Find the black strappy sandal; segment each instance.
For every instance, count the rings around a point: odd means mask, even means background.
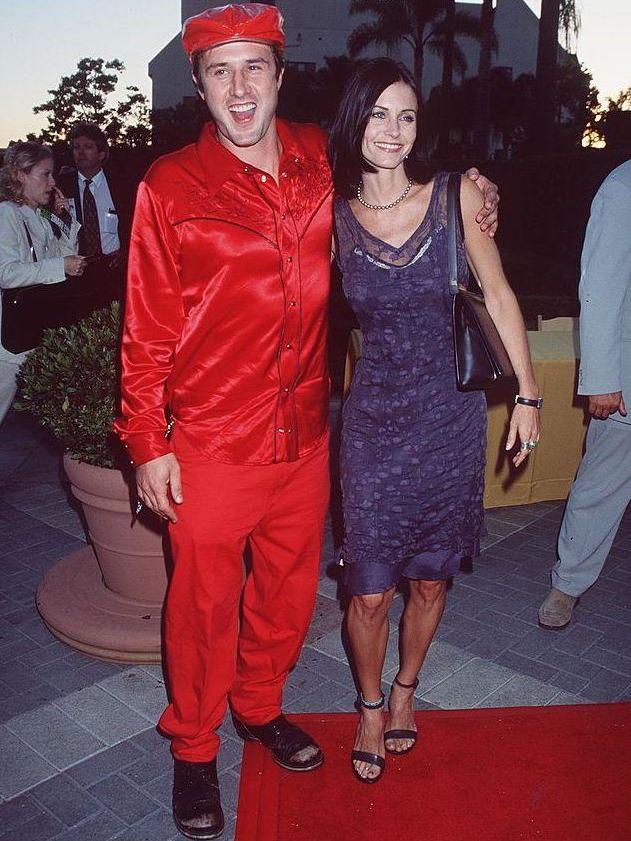
[[[411,751],[415,746],[418,736],[418,732],[414,730],[404,729],[387,730],[384,734],[384,743],[393,739],[400,739],[411,740],[413,743],[407,748],[403,750],[394,750],[385,746],[386,752],[397,755],[403,755]],[[395,676],[394,681],[400,688],[416,690],[419,684],[418,678],[411,684],[404,684]]]
[[[362,782],[372,784],[380,780],[384,772],[386,763],[385,758],[373,753],[354,749],[351,754],[351,766],[356,777]],[[369,763],[379,768],[381,772],[375,777],[364,777],[359,773],[354,764],[356,761]],[[385,702],[385,698],[383,693],[378,701],[374,702],[366,701],[361,692],[358,699],[357,705],[370,710],[383,709]]]

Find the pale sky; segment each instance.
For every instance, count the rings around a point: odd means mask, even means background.
[[[631,0],[576,0],[581,15],[581,27],[577,44],[577,54],[579,59],[593,75],[595,85],[600,92],[603,105],[608,97],[614,97],[622,90],[631,86],[631,61],[629,57],[629,47],[631,40]],[[538,16],[541,4],[540,0],[525,0]]]
[[[180,0],[7,0],[0,0],[0,20],[2,24],[2,48],[0,52],[0,78],[2,85],[0,116],[0,147],[45,125],[45,117],[31,113],[33,106],[47,100],[47,89],[57,87],[61,76],[73,73],[81,57],[119,58],[128,68],[121,78],[122,86],[135,84],[150,97],[150,80],[147,74],[147,62],[178,32],[180,25]],[[629,45],[631,41],[631,0],[578,0],[582,18],[582,27],[578,42],[578,57],[593,74],[595,83],[603,96],[614,96],[622,89],[631,85],[631,62],[629,58]],[[525,0],[538,13],[541,0]]]
[[[0,23],[2,27],[2,46],[0,50],[0,83],[2,87],[0,114],[0,147],[6,146],[8,139],[25,138],[28,131],[37,131],[46,125],[45,115],[32,113],[32,107],[49,99],[46,90],[57,87],[62,76],[74,73],[78,61],[83,57],[118,58],[125,64],[126,70],[121,76],[121,87],[135,84],[151,99],[151,84],[146,66],[154,56],[180,29],[180,0],[47,0],[0,0]]]

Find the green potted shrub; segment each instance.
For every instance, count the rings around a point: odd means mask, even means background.
[[[31,352],[21,367],[19,375],[20,397],[17,404],[17,409],[32,413],[40,424],[51,433],[70,457],[85,464],[112,469],[124,467],[121,449],[112,431],[112,425],[116,410],[118,383],[118,368],[117,357],[120,307],[116,301],[109,308],[95,311],[89,317],[70,327],[45,331],[41,346]]]
[[[161,523],[150,515],[137,519],[133,513],[133,475],[112,429],[117,405],[120,308],[117,302],[70,327],[46,331],[41,345],[24,361],[19,374],[20,398],[16,408],[30,412],[62,446],[64,467],[74,496],[81,502],[91,545],[61,560],[45,577],[38,588],[37,603],[43,619],[54,634],[75,647],[100,657],[131,662],[154,662],[160,658],[160,612],[167,584]]]

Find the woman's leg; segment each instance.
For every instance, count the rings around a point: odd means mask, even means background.
[[[377,701],[381,696],[381,679],[389,631],[388,613],[394,594],[393,588],[384,593],[353,596],[347,612],[347,626],[355,665],[361,692],[365,700],[369,702]],[[385,757],[383,738],[384,724],[382,708],[373,710],[360,707],[360,719],[356,736],[355,749]],[[358,761],[354,764],[361,777],[374,778],[380,775],[381,771],[375,764]]]
[[[416,730],[414,719],[414,690],[412,686],[415,682],[443,613],[445,602],[446,580],[410,580],[410,596],[403,615],[400,642],[401,661],[397,677],[400,683],[407,684],[411,688],[403,688],[397,682],[393,683],[389,701],[388,730],[406,729]],[[414,742],[406,739],[391,739],[387,745],[389,750],[402,751],[409,749]]]

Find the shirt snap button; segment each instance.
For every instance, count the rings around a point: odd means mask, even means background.
[[[262,183],[266,183],[267,179],[267,177],[266,175],[262,175],[261,177],[261,181]]]

